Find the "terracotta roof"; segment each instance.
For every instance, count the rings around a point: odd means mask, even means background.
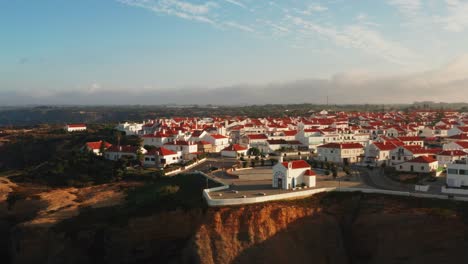
[[[295,136],[298,132],[295,130],[287,130],[282,132],[285,134],[283,135],[288,136]]]
[[[238,144],[234,144],[229,146],[222,150],[225,151],[237,151],[235,152],[247,150],[247,148],[242,146]]]
[[[89,149],[96,150],[100,149],[101,145],[103,141],[99,141],[95,142],[87,142],[86,145]],[[113,145],[107,142],[104,142],[104,148],[107,149]]]
[[[266,140],[269,138],[264,134],[250,134],[246,136],[250,139],[259,140]]]
[[[464,156],[468,155],[468,153],[465,152],[461,150],[445,150],[447,151],[443,151],[439,153],[438,154],[438,155],[445,156]]]
[[[314,171],[310,169],[309,169],[305,171],[304,175],[307,176],[315,176],[316,175],[315,171]]]
[[[331,148],[348,149],[352,149],[363,148],[363,146],[361,144],[357,143],[328,143],[317,147],[320,148]]]
[[[138,151],[139,147],[127,145],[125,146],[120,146],[114,145],[112,146],[105,151],[108,152],[115,152],[132,153],[136,153]]]
[[[210,136],[214,138],[215,139],[224,139],[228,137],[218,134],[211,134]]]
[[[282,162],[282,165],[287,168],[288,168],[288,164],[291,163],[292,167],[292,169],[299,169],[306,168],[310,168],[310,166],[306,161],[302,160],[297,160],[293,161],[287,162]]]
[[[420,156],[418,157],[413,159],[407,162],[410,163],[425,163],[427,164],[436,162],[438,161],[433,158],[428,156]]]
[[[153,149],[144,155],[158,155],[165,156],[172,155],[176,155],[177,153],[173,151],[163,147],[159,147],[161,148],[157,148]]]
[[[459,141],[455,142],[455,143],[463,148],[468,148],[468,142],[464,141]]]
[[[373,144],[380,150],[387,151],[392,150],[398,147],[398,145],[396,145],[390,142],[383,142],[385,143],[379,142],[374,142]]]
[[[67,124],[68,127],[73,128],[82,127],[86,127],[86,124]]]

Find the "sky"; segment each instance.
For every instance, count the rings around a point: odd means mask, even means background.
[[[276,0],[272,1],[252,0],[79,0],[72,1],[50,0],[0,0],[0,105],[29,104],[161,104],[168,103],[191,104],[323,103],[327,95],[333,103],[405,103],[424,100],[453,102],[468,101],[468,0]]]

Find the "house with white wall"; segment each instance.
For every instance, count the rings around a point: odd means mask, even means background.
[[[394,167],[398,171],[408,172],[427,173],[437,171],[438,167],[438,161],[435,159],[429,156],[420,156],[415,158],[399,164]]]
[[[101,155],[104,153],[101,153],[101,147],[103,147],[104,151],[104,152],[112,146],[113,145],[109,143],[101,140],[102,141],[91,142],[87,142],[85,146],[85,149],[90,152],[92,152],[96,155],[102,156]]]
[[[65,131],[69,132],[86,131],[87,129],[87,128],[86,124],[67,124],[64,129],[65,129]]]
[[[229,138],[225,136],[217,134],[206,134],[203,138],[203,140],[208,142],[212,144],[212,150],[215,152],[219,152],[225,148],[229,146]]]
[[[447,164],[452,163],[457,160],[460,160],[467,157],[468,153],[464,151],[460,150],[445,150],[437,154],[437,159],[439,166],[445,167]]]
[[[143,154],[146,154],[147,150],[141,147],[126,145],[128,146],[118,146],[114,145],[109,148],[105,151],[104,156],[107,159],[116,161],[117,160],[124,158],[135,159],[137,158],[137,154],[139,151]]]
[[[456,188],[464,187],[468,186],[468,161],[465,159],[461,160],[459,160],[449,164],[447,164],[447,171],[446,182],[449,187]]]
[[[163,167],[167,166],[171,164],[180,163],[182,160],[182,153],[179,151],[173,151],[168,149],[164,147],[160,147],[160,148],[153,149],[144,154],[144,158],[144,162],[143,162],[145,166],[152,166]]]
[[[157,133],[144,135],[141,137],[143,140],[143,145],[146,146],[146,145],[160,147],[169,142],[171,142],[174,140],[173,136],[164,132],[155,132]]]
[[[363,161],[364,163],[369,165],[380,166],[385,163],[387,166],[390,159],[390,151],[396,148],[401,145],[391,142],[374,142],[370,144],[365,148],[365,157]]]
[[[358,143],[329,143],[317,147],[318,159],[321,161],[325,161],[345,164],[354,163],[360,161],[360,157],[364,155],[364,150],[362,145]]]
[[[272,184],[273,188],[286,189],[293,189],[300,186],[315,187],[316,183],[316,175],[307,162],[303,160],[295,160],[297,161],[284,162],[280,162],[273,166],[273,179]]]
[[[247,151],[248,151],[247,147],[242,146],[238,144],[232,144],[221,151],[221,156],[225,157],[229,157],[236,158],[240,157],[243,155],[247,155]]]
[[[444,144],[443,146],[443,150],[461,150],[467,152],[468,152],[468,142],[466,141],[455,141],[457,142],[452,142]]]
[[[164,148],[171,150],[175,152],[180,152],[185,160],[190,160],[196,157],[198,150],[198,146],[197,142],[180,140],[174,140],[174,141],[164,144]]]

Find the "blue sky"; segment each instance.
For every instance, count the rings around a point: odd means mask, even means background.
[[[352,81],[358,81],[365,77],[389,79],[389,76],[404,76],[437,70],[442,71],[451,65],[465,65],[459,58],[466,58],[468,43],[468,1],[460,0],[353,0],[303,1],[220,0],[216,1],[174,0],[91,0],[68,1],[52,0],[33,1],[29,0],[0,1],[0,91],[43,98],[65,91],[85,93],[120,91],[165,91],[173,89],[201,89],[227,87],[234,85],[273,85],[311,79],[331,80],[345,76]]]

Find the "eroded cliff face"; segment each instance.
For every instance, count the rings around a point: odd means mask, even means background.
[[[321,208],[314,208],[281,204],[265,204],[235,208],[224,208],[210,212],[211,221],[202,225],[196,234],[195,238],[196,250],[200,263],[214,264],[219,263],[344,263],[346,260],[338,223],[333,217],[323,213]]]
[[[304,200],[279,202],[236,207],[164,211],[143,217],[131,216],[127,219],[110,220],[104,216],[109,211],[95,211],[99,215],[82,215],[57,225],[21,224],[14,227],[11,233],[11,251],[13,263],[200,263],[204,264],[253,263],[398,263],[468,263],[468,247],[465,205],[448,203],[432,205],[433,201],[427,200],[356,194],[321,194]]]

